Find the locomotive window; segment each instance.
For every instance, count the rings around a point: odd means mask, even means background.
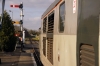
[[[63,3],[60,5],[59,12],[59,32],[63,32],[64,31],[64,27],[65,17],[65,3]]]

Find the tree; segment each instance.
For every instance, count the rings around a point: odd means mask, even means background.
[[[29,34],[35,35],[39,35],[39,31],[33,30],[28,30]]]
[[[16,41],[16,37],[14,36],[15,34],[14,26],[12,22],[11,18],[7,12],[5,10],[4,13],[2,25],[2,29],[0,31],[0,46],[1,50],[9,52],[7,51],[13,51],[15,48]]]

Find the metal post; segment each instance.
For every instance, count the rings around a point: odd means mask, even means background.
[[[24,23],[20,24],[21,28],[21,34],[22,32],[21,39],[21,51],[23,51],[23,24]],[[23,8],[20,8],[21,12],[20,16],[21,18],[21,20],[19,20],[23,22]],[[23,2],[20,3],[23,4]]]
[[[12,22],[13,20],[13,11],[12,13]]]
[[[3,16],[5,4],[5,0],[2,0],[2,13],[1,18],[0,22],[1,20],[0,25],[0,30],[1,28],[2,23],[3,19]],[[0,59],[0,65],[1,63],[1,57]]]
[[[12,22],[13,20],[13,11],[10,10],[8,11],[12,13]]]

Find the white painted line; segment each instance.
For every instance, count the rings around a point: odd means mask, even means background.
[[[31,55],[33,63],[34,66],[38,66],[37,65],[35,61],[35,59],[32,52]]]

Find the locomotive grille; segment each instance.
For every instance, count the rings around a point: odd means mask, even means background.
[[[47,38],[47,58],[51,63],[52,65],[53,63],[53,36],[54,24],[54,13],[51,13],[48,18],[48,25]]]
[[[46,57],[46,37],[43,37],[43,53]]]
[[[54,21],[54,14],[52,14],[48,19],[48,33],[53,33]]]
[[[80,47],[80,66],[95,66],[95,56],[94,49],[92,45],[85,45],[87,44],[83,45]]]
[[[47,19],[46,17],[43,21],[43,33],[46,33],[46,23]]]
[[[53,64],[53,38],[48,38],[48,42],[47,47],[48,47],[47,50],[47,57],[49,61]]]

